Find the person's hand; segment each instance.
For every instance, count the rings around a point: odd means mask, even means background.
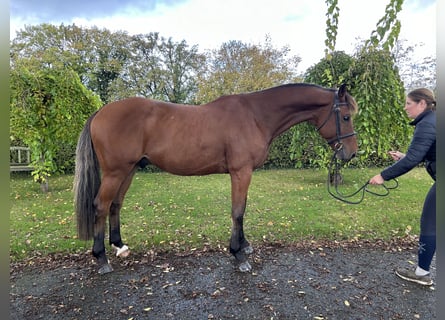
[[[404,153],[397,151],[389,151],[388,153],[393,159],[393,160],[397,161],[404,157],[405,155]]]
[[[369,181],[370,184],[375,185],[380,185],[384,183],[384,180],[382,176],[380,175],[382,174],[377,174],[379,175],[375,175],[373,178],[372,177]]]

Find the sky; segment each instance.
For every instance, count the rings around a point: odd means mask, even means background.
[[[197,45],[201,52],[219,48],[224,42],[235,40],[253,44],[264,44],[267,36],[275,48],[289,47],[291,54],[302,58],[298,68],[301,73],[324,57],[327,6],[324,0],[133,0],[78,0],[74,1],[46,0],[10,0],[10,39],[14,38],[17,31],[23,29],[25,25],[34,25],[42,23],[61,24],[69,25],[73,23],[82,27],[95,26],[113,31],[120,30],[126,31],[130,34],[145,34],[156,31],[162,36],[179,42],[185,40],[189,46]],[[384,16],[386,7],[390,0],[338,0],[340,11],[336,50],[352,54],[359,40],[367,40],[379,20]],[[419,46],[414,53],[416,59],[436,55],[436,0],[405,0],[399,15],[402,27],[399,39],[406,40],[406,45]]]

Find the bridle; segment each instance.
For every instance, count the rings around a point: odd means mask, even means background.
[[[336,199],[349,204],[358,204],[363,201],[365,193],[369,193],[376,196],[387,196],[390,190],[398,187],[398,181],[394,178],[395,186],[387,186],[384,184],[380,185],[384,188],[384,193],[378,193],[368,189],[369,181],[365,182],[358,190],[350,194],[343,194],[338,189],[338,184],[335,182],[335,194],[330,188],[332,176],[337,177],[340,173],[340,165],[337,158],[337,154],[343,147],[341,140],[358,134],[354,131],[343,135],[341,134],[340,119],[341,116],[340,111],[340,106],[347,106],[348,102],[340,102],[337,91],[335,94],[333,107],[327,118],[324,121],[316,130],[318,131],[324,127],[331,117],[333,113],[335,113],[336,119],[336,137],[326,141],[330,145],[335,142],[334,149],[334,153],[328,166],[328,172],[327,187],[329,194]],[[358,200],[350,200],[350,198],[362,192]]]
[[[340,111],[340,107],[343,106],[348,106],[348,102],[340,102],[338,97],[338,93],[336,91],[334,98],[333,108],[332,109],[328,116],[324,121],[316,130],[319,131],[323,128],[330,119],[333,113],[335,113],[336,119],[336,137],[326,141],[330,145],[334,143],[335,141],[334,150],[338,151],[342,149],[343,145],[341,142],[341,140],[355,135],[358,134],[354,131],[350,133],[342,135],[341,133],[340,116],[341,116]]]

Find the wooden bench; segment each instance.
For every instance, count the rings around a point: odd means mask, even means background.
[[[10,172],[31,171],[35,170],[34,169],[30,164],[30,149],[26,147],[23,147],[14,146],[10,147]]]

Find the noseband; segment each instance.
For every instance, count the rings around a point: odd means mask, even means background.
[[[340,107],[342,106],[346,106],[349,104],[346,102],[340,102],[338,98],[338,93],[336,92],[335,94],[333,107],[327,118],[316,130],[318,131],[322,129],[326,124],[329,120],[332,114],[335,112],[336,120],[336,137],[327,141],[328,144],[330,145],[335,142],[334,149],[338,151],[339,149],[340,151],[343,146],[341,140],[355,135],[357,134],[354,130],[354,132],[343,135],[341,134],[340,119],[341,114],[340,113]]]

